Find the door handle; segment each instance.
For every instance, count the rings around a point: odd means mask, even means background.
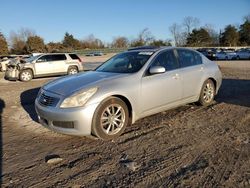
[[[204,69],[204,67],[202,67],[201,66],[200,71],[203,71]]]
[[[176,73],[174,76],[171,77],[174,79],[178,79],[179,78],[179,74]]]

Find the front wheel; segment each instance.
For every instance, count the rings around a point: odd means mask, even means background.
[[[116,138],[121,135],[128,124],[129,120],[129,114],[127,106],[121,99],[114,97],[110,97],[102,102],[96,109],[92,123],[92,134],[104,140],[111,140]]]
[[[209,106],[213,102],[215,95],[215,86],[212,80],[208,79],[209,80],[205,81],[202,87],[199,99],[199,103],[204,106]]]
[[[33,78],[33,74],[31,70],[22,70],[20,73],[19,77],[21,81],[27,82],[31,80]]]
[[[78,72],[78,68],[74,66],[72,66],[68,68],[68,75],[71,75],[79,73]]]

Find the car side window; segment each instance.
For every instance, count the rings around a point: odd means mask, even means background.
[[[52,60],[51,55],[45,55],[43,56],[36,60],[38,61],[35,62],[47,62]]]
[[[57,55],[52,55],[52,61],[59,61],[66,60],[66,56],[63,54],[55,54]]]
[[[202,60],[201,56],[197,53],[190,50],[181,49],[177,49],[178,55],[179,60],[181,67],[186,67],[202,64]]]
[[[173,50],[170,50],[163,52],[158,55],[151,65],[151,67],[156,66],[161,66],[165,68],[167,72],[168,71],[169,71],[177,69],[178,67],[177,59],[176,58]]]

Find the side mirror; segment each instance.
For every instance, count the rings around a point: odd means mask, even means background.
[[[152,66],[154,67],[150,67],[149,72],[149,73],[153,75],[154,74],[161,74],[166,72],[166,69],[164,67],[160,66]]]
[[[37,63],[44,62],[42,59],[37,59],[35,62]]]

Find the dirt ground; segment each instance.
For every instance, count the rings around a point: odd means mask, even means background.
[[[34,109],[34,101],[40,86],[53,78],[36,79],[27,83],[6,81],[2,79],[3,74],[0,75],[0,114],[3,107],[1,129],[2,187],[151,187],[250,187],[250,61],[220,63],[223,74],[223,83],[215,103],[209,107],[201,107],[194,104],[190,104],[145,118],[126,128],[125,133],[114,141],[103,141],[86,137],[75,137],[58,134],[46,129],[37,123],[37,119]],[[56,164],[49,164],[45,161],[51,157],[60,157],[61,161]]]

